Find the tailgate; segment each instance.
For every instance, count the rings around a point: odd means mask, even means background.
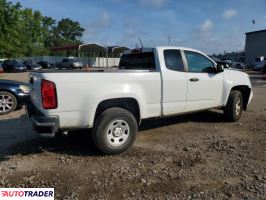
[[[29,79],[30,95],[30,100],[36,108],[41,111],[42,109],[41,91],[41,73],[38,73],[34,72],[29,75]]]

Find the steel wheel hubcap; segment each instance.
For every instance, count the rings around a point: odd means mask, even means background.
[[[130,130],[129,126],[127,122],[123,120],[113,120],[109,125],[107,131],[107,140],[110,145],[115,146],[119,146],[125,143],[127,140],[129,136]]]
[[[0,112],[6,112],[10,111],[13,107],[14,103],[13,98],[12,100],[11,96],[4,94],[0,94]]]
[[[235,112],[237,116],[240,114],[241,110],[241,102],[240,98],[238,98],[236,99]]]

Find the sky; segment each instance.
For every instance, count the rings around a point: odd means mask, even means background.
[[[10,0],[13,2],[19,2],[25,7],[41,11],[43,15],[49,16],[59,20],[63,18],[70,18],[80,23],[86,30],[82,39],[86,43],[99,43],[106,46],[120,45],[135,48],[140,37],[145,48],[163,45],[168,45],[170,37],[170,45],[175,46],[183,46],[198,49],[210,54],[244,50],[245,43],[245,33],[257,30],[266,29],[266,0]],[[255,20],[255,24],[252,24],[252,20]]]

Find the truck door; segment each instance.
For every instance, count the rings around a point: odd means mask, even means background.
[[[191,111],[204,109],[216,107],[220,105],[223,91],[223,73],[217,73],[216,70],[215,65],[210,59],[203,55],[199,53],[191,51],[184,51],[185,59],[187,63],[188,70],[187,75],[188,81],[188,85],[187,104],[186,111]]]
[[[162,111],[163,115],[168,115],[180,113],[184,112],[186,107],[187,85],[187,76],[184,67],[184,62],[183,64],[181,53],[179,49],[168,49],[163,51],[163,55],[161,57],[161,64],[160,62],[162,73]]]

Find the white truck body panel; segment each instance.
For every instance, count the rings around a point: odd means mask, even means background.
[[[48,73],[42,74],[41,79],[53,80],[56,85],[57,89],[58,108],[53,110],[46,110],[41,107],[41,98],[39,95],[36,102],[33,99],[33,103],[40,109],[40,111],[47,115],[58,115],[60,119],[60,125],[67,128],[76,127],[92,127],[94,117],[98,104],[107,99],[122,98],[124,97],[136,99],[139,103],[141,115],[142,119],[159,116],[161,113],[161,108],[160,103],[161,93],[160,72],[130,72],[114,73],[110,72],[102,73],[93,72],[91,73],[75,73],[75,75],[69,73],[69,76],[66,81],[66,73]]]

